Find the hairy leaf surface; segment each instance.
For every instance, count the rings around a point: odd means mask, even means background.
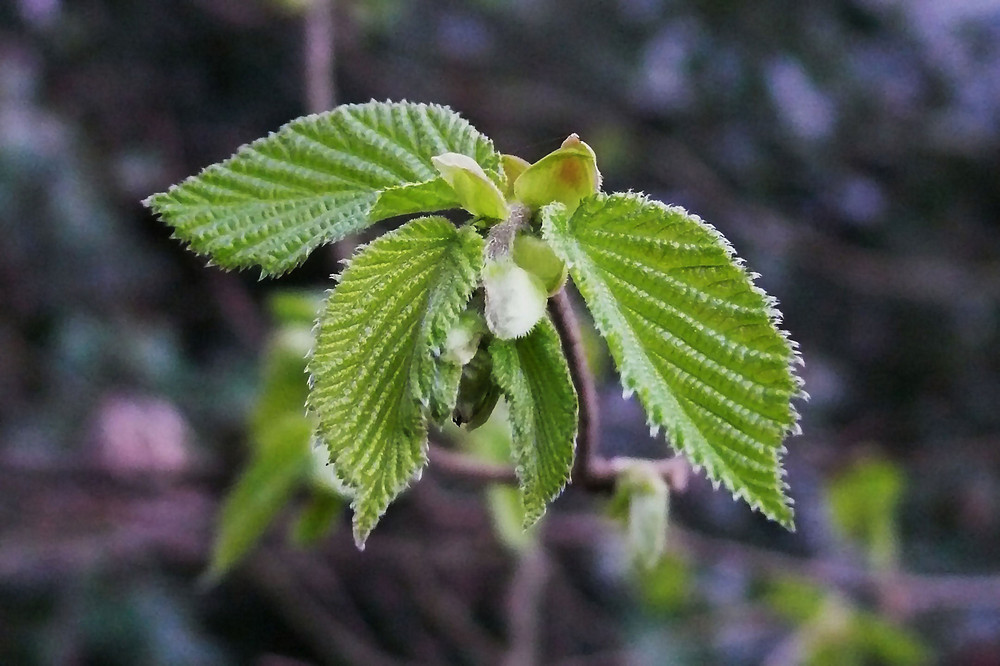
[[[790,401],[800,393],[800,383],[791,368],[796,356],[793,343],[778,329],[779,315],[772,299],[757,287],[726,240],[713,227],[683,210],[631,194],[597,195],[585,199],[571,217],[559,203],[543,209],[543,234],[566,263],[615,359],[626,393],[637,392],[653,429],[664,428],[673,446],[751,505],[789,528],[794,518],[780,463],[783,438],[797,427],[798,416]]]
[[[376,221],[391,216],[457,207],[457,199],[432,165],[431,157],[451,151],[474,159],[499,182],[499,158],[490,141],[448,108],[435,105],[372,102],[358,105],[343,105],[332,111],[296,119],[273,133],[241,148],[232,158],[211,166],[164,193],[152,196],[145,202],[192,248],[225,268],[261,267],[264,274],[281,274],[302,262],[317,245],[338,240]]]
[[[494,339],[489,349],[493,362],[494,377],[509,404],[512,429],[512,451],[521,488],[525,527],[535,523],[544,512],[547,503],[559,495],[569,478],[573,461],[578,420],[577,399],[558,335],[549,319],[544,316],[527,336],[508,340]]]
[[[360,546],[392,500],[400,493],[426,462],[426,408],[432,397],[436,375],[435,361],[476,284],[484,242],[470,226],[459,230],[443,217],[417,219],[381,237],[358,253],[329,297],[320,319],[316,345],[309,366],[313,384],[308,404],[319,420],[319,433],[329,447],[334,468],[345,484],[356,492],[353,503],[355,538]]]

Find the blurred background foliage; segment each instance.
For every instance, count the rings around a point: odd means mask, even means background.
[[[634,568],[626,533],[603,517],[608,499],[569,490],[534,534],[513,532],[509,492],[452,481],[433,470],[392,509],[362,555],[352,547],[342,505],[316,474],[306,441],[278,435],[303,429],[296,370],[309,324],[287,289],[325,290],[338,257],[322,250],[290,277],[274,283],[206,268],[137,203],[307,110],[307,23],[318,20],[310,0],[72,0],[9,0],[0,9],[0,664],[592,663],[869,664],[1000,664],[1000,262],[1000,4],[994,0],[815,0],[733,3],[708,0],[337,0],[333,6],[334,90],[340,103],[392,98],[449,103],[506,151],[537,160],[574,131],[595,147],[608,190],[634,188],[695,211],[725,233],[782,305],[787,327],[801,344],[809,402],[801,405],[804,435],[788,441],[788,479],[797,508],[798,532],[786,534],[697,477],[672,497],[665,556],[650,569]],[[604,453],[663,458],[670,448],[647,434],[638,404],[624,400],[598,338],[589,344],[601,387]],[[261,513],[238,511],[246,543],[270,524],[256,548],[222,581],[205,582],[222,498],[229,490],[257,499]],[[270,494],[241,489],[240,471],[288,466],[286,482]],[[296,454],[268,449],[274,439],[303,443]],[[468,445],[495,456],[495,441]]]

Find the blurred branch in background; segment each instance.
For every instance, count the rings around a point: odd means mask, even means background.
[[[307,113],[319,113],[334,108],[337,103],[335,84],[335,0],[307,0],[307,9],[303,12],[304,32],[303,49],[305,101]]]
[[[609,523],[591,513],[555,511],[546,519],[538,551],[527,551],[508,579],[510,562],[495,551],[484,511],[453,499],[432,480],[410,491],[416,495],[403,511],[416,521],[406,533],[376,535],[363,555],[357,552],[344,528],[322,547],[305,552],[283,544],[283,538],[271,538],[237,575],[262,588],[290,625],[326,663],[415,664],[406,657],[391,657],[401,646],[387,646],[377,623],[396,616],[393,603],[415,604],[421,627],[398,630],[424,632],[446,642],[433,648],[414,638],[407,644],[420,664],[448,657],[450,650],[479,650],[480,663],[492,662],[505,653],[509,663],[527,664],[528,654],[540,655],[538,632],[552,632],[549,604],[576,584],[564,579],[567,553],[597,549],[608,539]],[[42,463],[0,458],[0,485],[21,510],[15,515],[4,513],[0,549],[0,586],[19,580],[70,578],[97,565],[114,566],[151,557],[174,566],[203,569],[210,549],[220,478],[217,472],[188,469],[151,475],[125,476],[113,470],[49,461]],[[977,576],[932,575],[874,570],[836,559],[796,557],[672,525],[668,549],[707,568],[729,564],[767,575],[797,576],[850,595],[874,595],[881,610],[898,619],[911,619],[922,614],[1000,608],[1000,575]],[[468,619],[476,614],[470,600],[497,591],[509,580],[505,643],[496,632]],[[379,611],[370,605],[379,597],[356,596],[374,572],[390,587],[381,591],[398,600]],[[430,544],[419,535],[431,526],[443,536]],[[558,610],[572,622],[572,606]],[[390,613],[380,620],[371,613]]]

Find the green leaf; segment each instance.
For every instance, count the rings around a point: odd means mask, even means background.
[[[320,320],[317,340],[309,366],[313,382],[308,404],[319,420],[319,434],[330,449],[332,463],[340,479],[356,493],[353,501],[355,538],[359,548],[386,508],[426,463],[426,410],[434,386],[437,357],[477,283],[484,242],[471,227],[456,229],[448,220],[438,217],[416,219],[376,240],[357,254],[330,295]]]
[[[306,358],[312,346],[313,339],[310,325],[298,324],[285,324],[278,329],[268,343],[264,356],[260,390],[250,421],[250,431],[255,439],[260,439],[259,434],[266,431],[275,422],[287,416],[303,416],[308,387],[306,372]],[[315,318],[315,308],[311,317]]]
[[[232,158],[211,166],[164,193],[153,195],[145,201],[192,249],[227,269],[260,265],[264,274],[280,274],[300,264],[319,244],[336,241],[378,220],[397,215],[456,207],[459,202],[430,162],[433,156],[453,151],[470,157],[500,182],[499,158],[490,141],[447,107],[409,103],[372,102],[358,105],[343,105],[332,111],[296,119],[269,136],[242,147]]]
[[[505,197],[509,199],[514,199],[514,184],[521,174],[532,165],[525,160],[517,156],[506,154],[501,154],[501,169],[503,173],[506,184],[504,190]]]
[[[653,431],[664,427],[670,442],[716,483],[720,482],[772,519],[792,529],[793,513],[780,462],[785,435],[797,430],[797,413],[790,401],[802,392],[791,365],[798,360],[794,345],[777,327],[780,316],[773,300],[758,288],[726,240],[713,227],[683,210],[631,193],[599,194],[584,199],[571,217],[559,203],[542,209],[543,235],[570,266],[570,271],[614,357],[627,395],[638,393]]]
[[[905,483],[901,470],[890,461],[881,459],[861,460],[831,482],[828,491],[830,510],[835,528],[844,536],[857,542],[865,548],[872,566],[879,569],[891,569],[898,561],[898,537],[897,514]]]
[[[427,414],[430,421],[441,426],[449,420],[456,405],[464,367],[439,357],[434,367],[435,374],[427,394]]]
[[[392,187],[380,192],[367,218],[372,222],[398,216],[427,212],[440,211],[459,207],[460,203],[451,186],[440,177],[429,181]]]
[[[500,393],[492,374],[492,360],[487,348],[481,345],[472,359],[462,367],[460,381],[452,416],[455,425],[464,426],[467,431],[475,430],[488,421],[493,413],[499,399]]]
[[[318,492],[313,495],[301,510],[291,528],[290,535],[294,543],[300,546],[306,547],[315,545],[329,535],[345,504],[342,498],[334,494]]]
[[[223,502],[219,520],[219,526],[207,575],[208,580],[217,580],[243,558],[264,533],[268,525],[289,500],[295,488],[307,476],[311,462],[310,441],[312,422],[302,414],[283,418],[258,434],[253,458]]]
[[[442,426],[452,416],[457,404],[461,384],[465,371],[478,352],[481,338],[486,331],[486,327],[481,315],[477,311],[465,310],[447,335],[442,350],[435,363],[435,373],[428,399],[428,413],[430,420]]]
[[[512,429],[512,451],[521,488],[525,527],[534,524],[544,512],[547,503],[559,495],[569,478],[573,461],[577,428],[577,398],[557,333],[548,317],[543,317],[528,336],[513,340],[494,339],[489,348],[493,363],[494,377],[509,404]]]

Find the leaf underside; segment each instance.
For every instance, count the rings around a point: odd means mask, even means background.
[[[510,406],[509,412],[512,429],[512,451],[521,488],[525,527],[532,525],[541,517],[548,502],[558,496],[569,479],[573,461],[578,420],[578,406],[577,399],[558,335],[548,317],[543,317],[528,335],[517,339],[505,340],[495,339],[490,345],[494,377]]]
[[[725,239],[713,227],[678,207],[668,206],[633,193],[588,196],[571,217],[559,203],[543,208],[543,235],[570,267],[571,275],[591,311],[598,329],[607,340],[627,394],[637,392],[653,429],[664,428],[672,445],[710,476],[769,517],[791,529],[793,515],[780,461],[785,436],[796,429],[798,416],[791,402],[802,390],[791,366],[798,359],[792,342],[778,329],[779,317],[774,301],[757,287]]]
[[[319,434],[329,448],[334,469],[343,482],[355,492],[353,504],[355,538],[360,547],[389,504],[426,463],[426,405],[430,402],[437,371],[435,358],[477,283],[483,241],[470,226],[458,230],[441,216],[416,219],[376,240],[357,254],[330,295],[320,319],[316,344],[308,366],[313,386],[307,403],[319,420]]]
[[[372,102],[358,105],[343,105],[332,111],[298,118],[266,137],[242,147],[236,155],[145,201],[195,252],[208,255],[214,263],[230,269],[260,266],[264,275],[284,273],[300,263],[319,245],[341,239],[379,220],[398,215],[457,207],[457,200],[432,165],[431,157],[451,151],[472,157],[499,183],[499,157],[489,140],[447,107],[421,104]]]

